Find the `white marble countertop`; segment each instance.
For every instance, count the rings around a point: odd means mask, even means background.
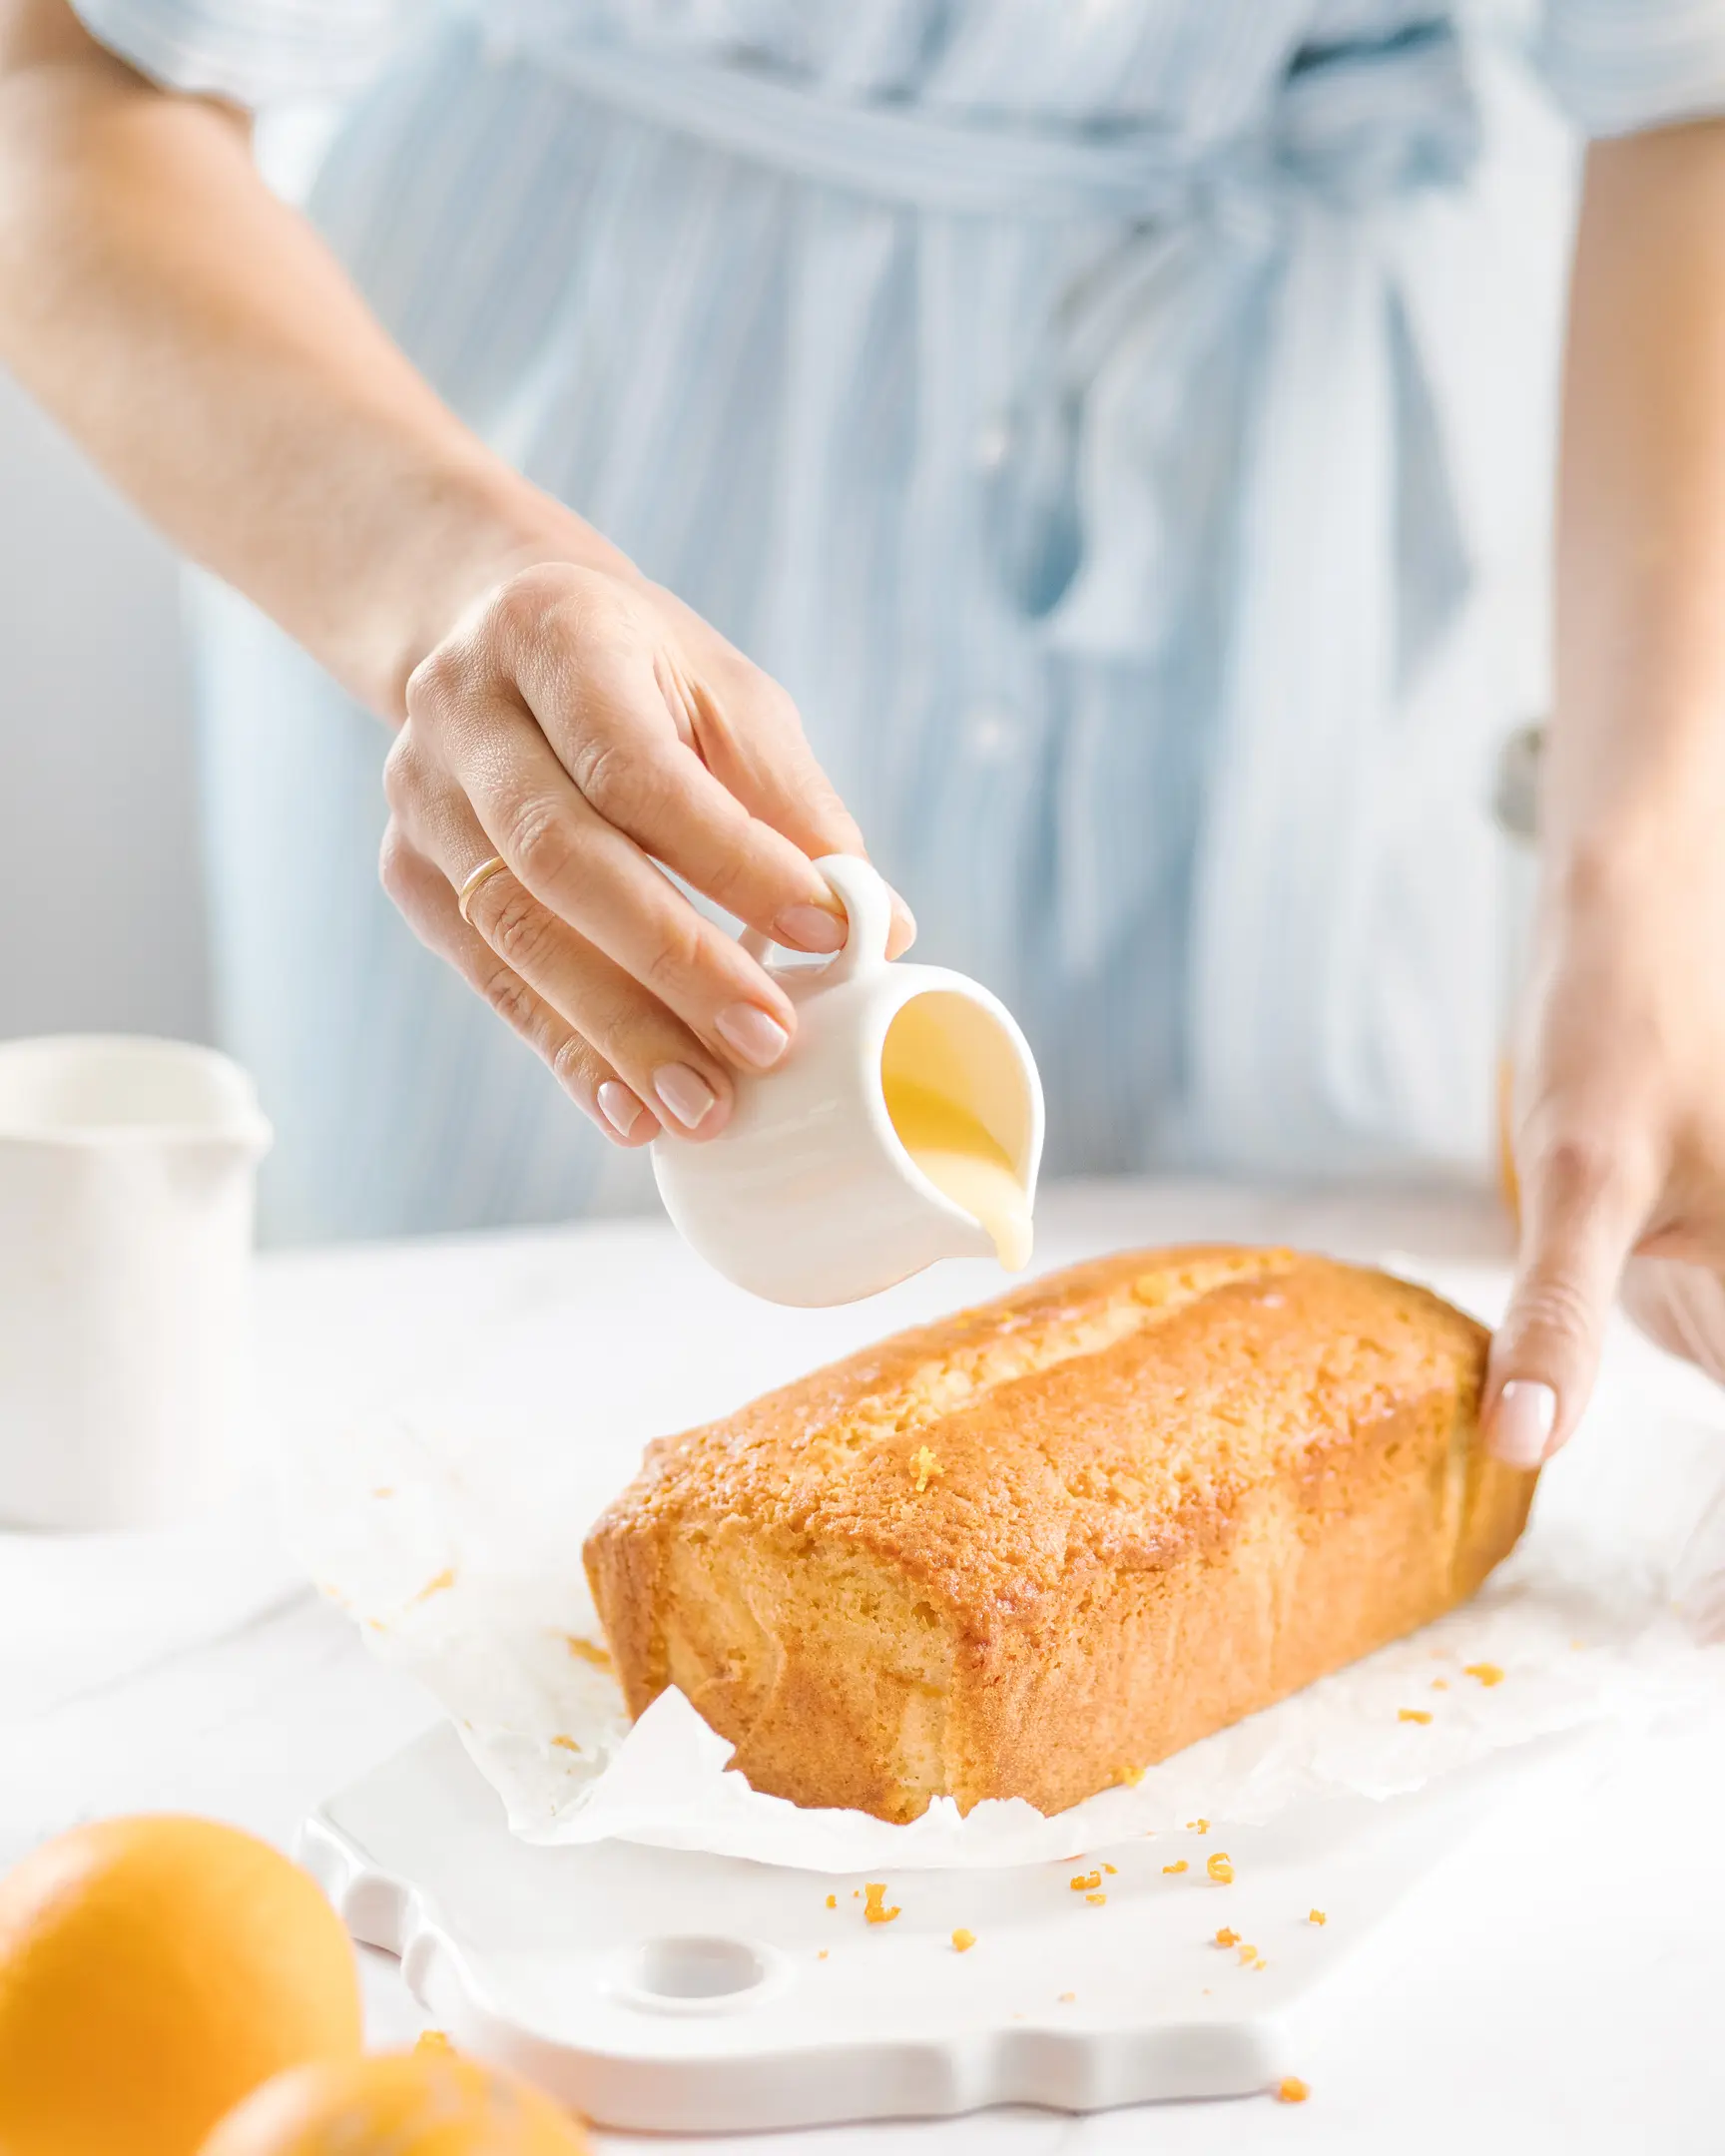
[[[1031,2111],[737,2141],[783,2156],[987,2152],[1222,2151],[1321,2146],[1329,2152],[1523,2147],[1577,2152],[1715,2145],[1725,2130],[1725,1701],[1683,1729],[1622,1744],[1600,1774],[1549,1815],[1509,1812],[1427,1883],[1393,1927],[1393,1939],[1311,2035],[1303,2108],[1252,2100],[1073,2118]],[[258,1513],[161,1537],[0,1537],[0,1871],[43,1838],[90,1816],[167,1807],[223,1816],[289,1846],[304,1813],[424,1728],[430,1708],[413,1684],[370,1658],[351,1625],[300,1582]],[[385,1396],[415,1370],[428,1340],[534,1297],[580,1296],[585,1324],[656,1276],[688,1281],[667,1230],[634,1224],[265,1260],[262,1269],[262,1359],[272,1427]],[[1130,1185],[1051,1193],[1038,1213],[1044,1254],[1193,1237],[1285,1240],[1367,1257],[1403,1249],[1430,1258],[1501,1259],[1502,1224],[1462,1198],[1389,1197],[1370,1203],[1181,1186]],[[422,2023],[391,1962],[366,1957],[371,2039],[405,2039]],[[667,1338],[707,1322],[686,1295],[663,1312]]]

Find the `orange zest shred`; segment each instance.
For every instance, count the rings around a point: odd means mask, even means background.
[[[447,2033],[438,2028],[428,2028],[420,2032],[415,2042],[414,2049],[416,2053],[452,2053],[454,2047]]]
[[[826,1906],[830,1909],[835,1909],[837,1905],[837,1900],[836,1893],[829,1893],[826,1899]]]
[[[605,1649],[591,1641],[577,1635],[563,1635],[565,1645],[572,1656],[609,1672],[613,1667],[612,1659]]]
[[[918,1447],[911,1457],[910,1466],[915,1476],[914,1491],[918,1495],[924,1492],[931,1477],[938,1476],[942,1471],[941,1465],[933,1451],[927,1445]]]
[[[1101,1865],[1101,1871],[1110,1876],[1117,1876],[1117,1867],[1105,1861]]]
[[[1227,1853],[1217,1852],[1208,1859],[1206,1867],[1208,1875],[1213,1882],[1223,1885],[1232,1884],[1235,1876],[1231,1860]]]
[[[1465,1666],[1463,1674],[1474,1678],[1481,1686],[1489,1688],[1503,1682],[1504,1672],[1500,1667],[1494,1664],[1483,1662]]]
[[[1114,1779],[1117,1786],[1137,1787],[1142,1781],[1146,1770],[1142,1767],[1122,1767],[1116,1771]]]
[[[1435,1719],[1429,1710],[1404,1708],[1399,1710],[1398,1718],[1400,1722],[1428,1725]]]
[[[551,1741],[553,1748],[559,1749],[578,1754],[581,1749],[577,1741],[565,1734],[558,1734],[553,1737]]]
[[[872,1924],[890,1922],[902,1912],[897,1905],[888,1907],[883,1905],[886,1886],[884,1883],[866,1884],[863,1889],[865,1920]]]
[[[410,1600],[409,1606],[415,1606],[442,1592],[449,1590],[454,1586],[456,1574],[453,1568],[449,1567],[440,1572],[425,1584]]]
[[[1105,1904],[1107,1897],[1105,1892],[1088,1892],[1083,1896],[1087,1904],[1100,1905]]]
[[[1324,1926],[1327,1922],[1327,1913],[1321,1909],[1314,1907],[1309,1912],[1308,1919],[1309,1923],[1318,1926]]]
[[[1189,1866],[1186,1860],[1180,1860],[1162,1867],[1164,1876],[1175,1874],[1182,1874],[1188,1871]]]
[[[1310,2091],[1308,2084],[1296,2076],[1286,2076],[1279,2082],[1274,2092],[1277,2101],[1291,2104],[1302,2103],[1309,2099]]]
[[[1445,1679],[1438,1678],[1432,1681],[1432,1689],[1442,1692],[1448,1690],[1448,1685]]]
[[[1083,1891],[1100,1886],[1101,1874],[1098,1870],[1075,1876],[1069,1881],[1069,1888],[1074,1891]]]
[[[1058,1995],[1058,2002],[1063,2003],[1070,2003],[1075,2001],[1076,1994],[1072,1991],[1066,1991]]]
[[[1230,1927],[1225,1926],[1218,1929],[1214,1936],[1214,1942],[1217,1946],[1225,1948],[1234,1946],[1239,1943],[1239,1934]]]
[[[816,1958],[825,1959],[829,1957],[830,1949],[820,1949]]]
[[[1242,1941],[1238,1941],[1238,1955],[1242,1964],[1250,1964],[1258,1958],[1258,1950],[1255,1945]]]
[[[976,1942],[974,1932],[960,1926],[951,1932],[951,1943],[954,1950],[961,1953],[969,1950]]]

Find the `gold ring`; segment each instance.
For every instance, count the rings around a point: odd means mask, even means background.
[[[507,863],[501,856],[493,855],[483,861],[470,872],[459,887],[457,894],[458,910],[463,921],[471,926],[470,904],[478,891],[492,876],[506,869]]]

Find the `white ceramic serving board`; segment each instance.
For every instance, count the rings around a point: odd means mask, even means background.
[[[1338,1977],[1407,1892],[1500,1803],[1530,1759],[1526,1753],[1395,1803],[1335,1802],[1257,1829],[1144,1838],[1078,1864],[886,1879],[890,1923],[865,1923],[860,1881],[616,1843],[549,1851],[514,1841],[496,1799],[444,1725],[319,1809],[304,1826],[300,1851],[358,1940],[400,1955],[410,1989],[458,2046],[518,2067],[596,2122],[622,2128],[712,2132],[953,2113],[1009,2102],[1083,2111],[1159,2099],[1253,2094],[1299,2068],[1298,2039],[1310,2013],[1339,2010]],[[1104,1857],[1101,1906],[1068,1884]],[[1258,1948],[1262,1969],[1213,1940],[1224,1925]],[[1234,1885],[1212,1884],[1205,1861],[1221,1847],[1233,1861]],[[950,1940],[960,1926],[977,1942],[960,1954]]]

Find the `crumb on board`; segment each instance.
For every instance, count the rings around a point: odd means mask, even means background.
[[[420,2032],[414,2044],[414,2050],[418,2053],[453,2053],[454,2047],[446,2031],[436,2028],[428,2028]]]
[[[1179,1860],[1162,1868],[1164,1876],[1175,1874],[1182,1874],[1188,1871],[1189,1867],[1186,1860]]]
[[[1214,1936],[1214,1943],[1219,1947],[1225,1948],[1234,1946],[1239,1943],[1239,1934],[1230,1927],[1224,1926],[1217,1930]]]
[[[826,1906],[830,1909],[836,1909],[837,1905],[837,1898],[836,1893],[830,1893],[826,1896]]]
[[[1258,1950],[1255,1945],[1244,1941],[1239,1941],[1236,1946],[1241,1964],[1251,1964],[1258,1958]]]
[[[551,1743],[554,1748],[577,1754],[581,1752],[581,1747],[574,1738],[566,1734],[558,1734],[551,1739]]]
[[[1232,1884],[1235,1876],[1231,1860],[1227,1853],[1217,1852],[1207,1860],[1206,1870],[1210,1879],[1217,1884],[1226,1885]]]
[[[1058,1995],[1058,2003],[1071,2003],[1075,2001],[1076,1995],[1074,1991],[1066,1991]]]
[[[1103,1860],[1101,1867],[1102,1872],[1110,1876],[1117,1876],[1117,1867]]]
[[[823,1959],[829,1958],[830,1950],[823,1948],[818,1951],[817,1959]]]
[[[1069,1882],[1069,1888],[1074,1891],[1085,1891],[1099,1886],[1101,1882],[1101,1872],[1096,1870],[1091,1872],[1074,1876]]]
[[[371,1498],[375,1500],[381,1500],[390,1498],[396,1493],[393,1485],[381,1485],[371,1489],[369,1493]]]
[[[1084,1899],[1088,1904],[1097,1905],[1104,1905],[1108,1896],[1103,1892],[1085,1892]]]
[[[565,1646],[572,1656],[602,1670],[611,1671],[614,1666],[610,1655],[603,1647],[579,1635],[563,1634]]]
[[[1443,1692],[1448,1689],[1447,1679],[1438,1678],[1432,1681],[1432,1689]]]
[[[954,1950],[960,1953],[967,1951],[976,1943],[975,1934],[966,1928],[960,1927],[954,1929],[951,1934],[951,1944]]]
[[[1429,1725],[1435,1718],[1430,1710],[1402,1708],[1397,1715],[1400,1722],[1422,1725]]]
[[[1147,1770],[1142,1767],[1122,1767],[1116,1771],[1114,1779],[1116,1786],[1137,1787],[1142,1781]]]
[[[1250,1965],[1255,1970],[1263,1970],[1267,1965],[1266,1959],[1260,1955],[1254,1959]]]
[[[1325,1911],[1314,1906],[1308,1913],[1308,1922],[1313,1925],[1320,1926],[1327,1924],[1327,1915]]]
[[[425,1584],[411,1599],[409,1606],[417,1605],[454,1586],[456,1575],[453,1567],[446,1567]]]
[[[1305,2102],[1310,2094],[1309,2085],[1296,2076],[1286,2076],[1279,2082],[1274,2092],[1277,2101],[1292,2104]]]
[[[1504,1673],[1500,1667],[1492,1663],[1480,1662],[1465,1667],[1463,1674],[1472,1677],[1482,1686],[1488,1688],[1493,1687],[1503,1681]]]
[[[865,1885],[863,1891],[865,1920],[872,1924],[884,1923],[893,1920],[902,1911],[895,1905],[888,1907],[883,1905],[886,1886],[884,1883],[871,1883]]]
[[[914,1494],[922,1494],[926,1489],[930,1478],[941,1474],[942,1469],[937,1457],[929,1447],[922,1445],[911,1456],[910,1465],[915,1477]]]

